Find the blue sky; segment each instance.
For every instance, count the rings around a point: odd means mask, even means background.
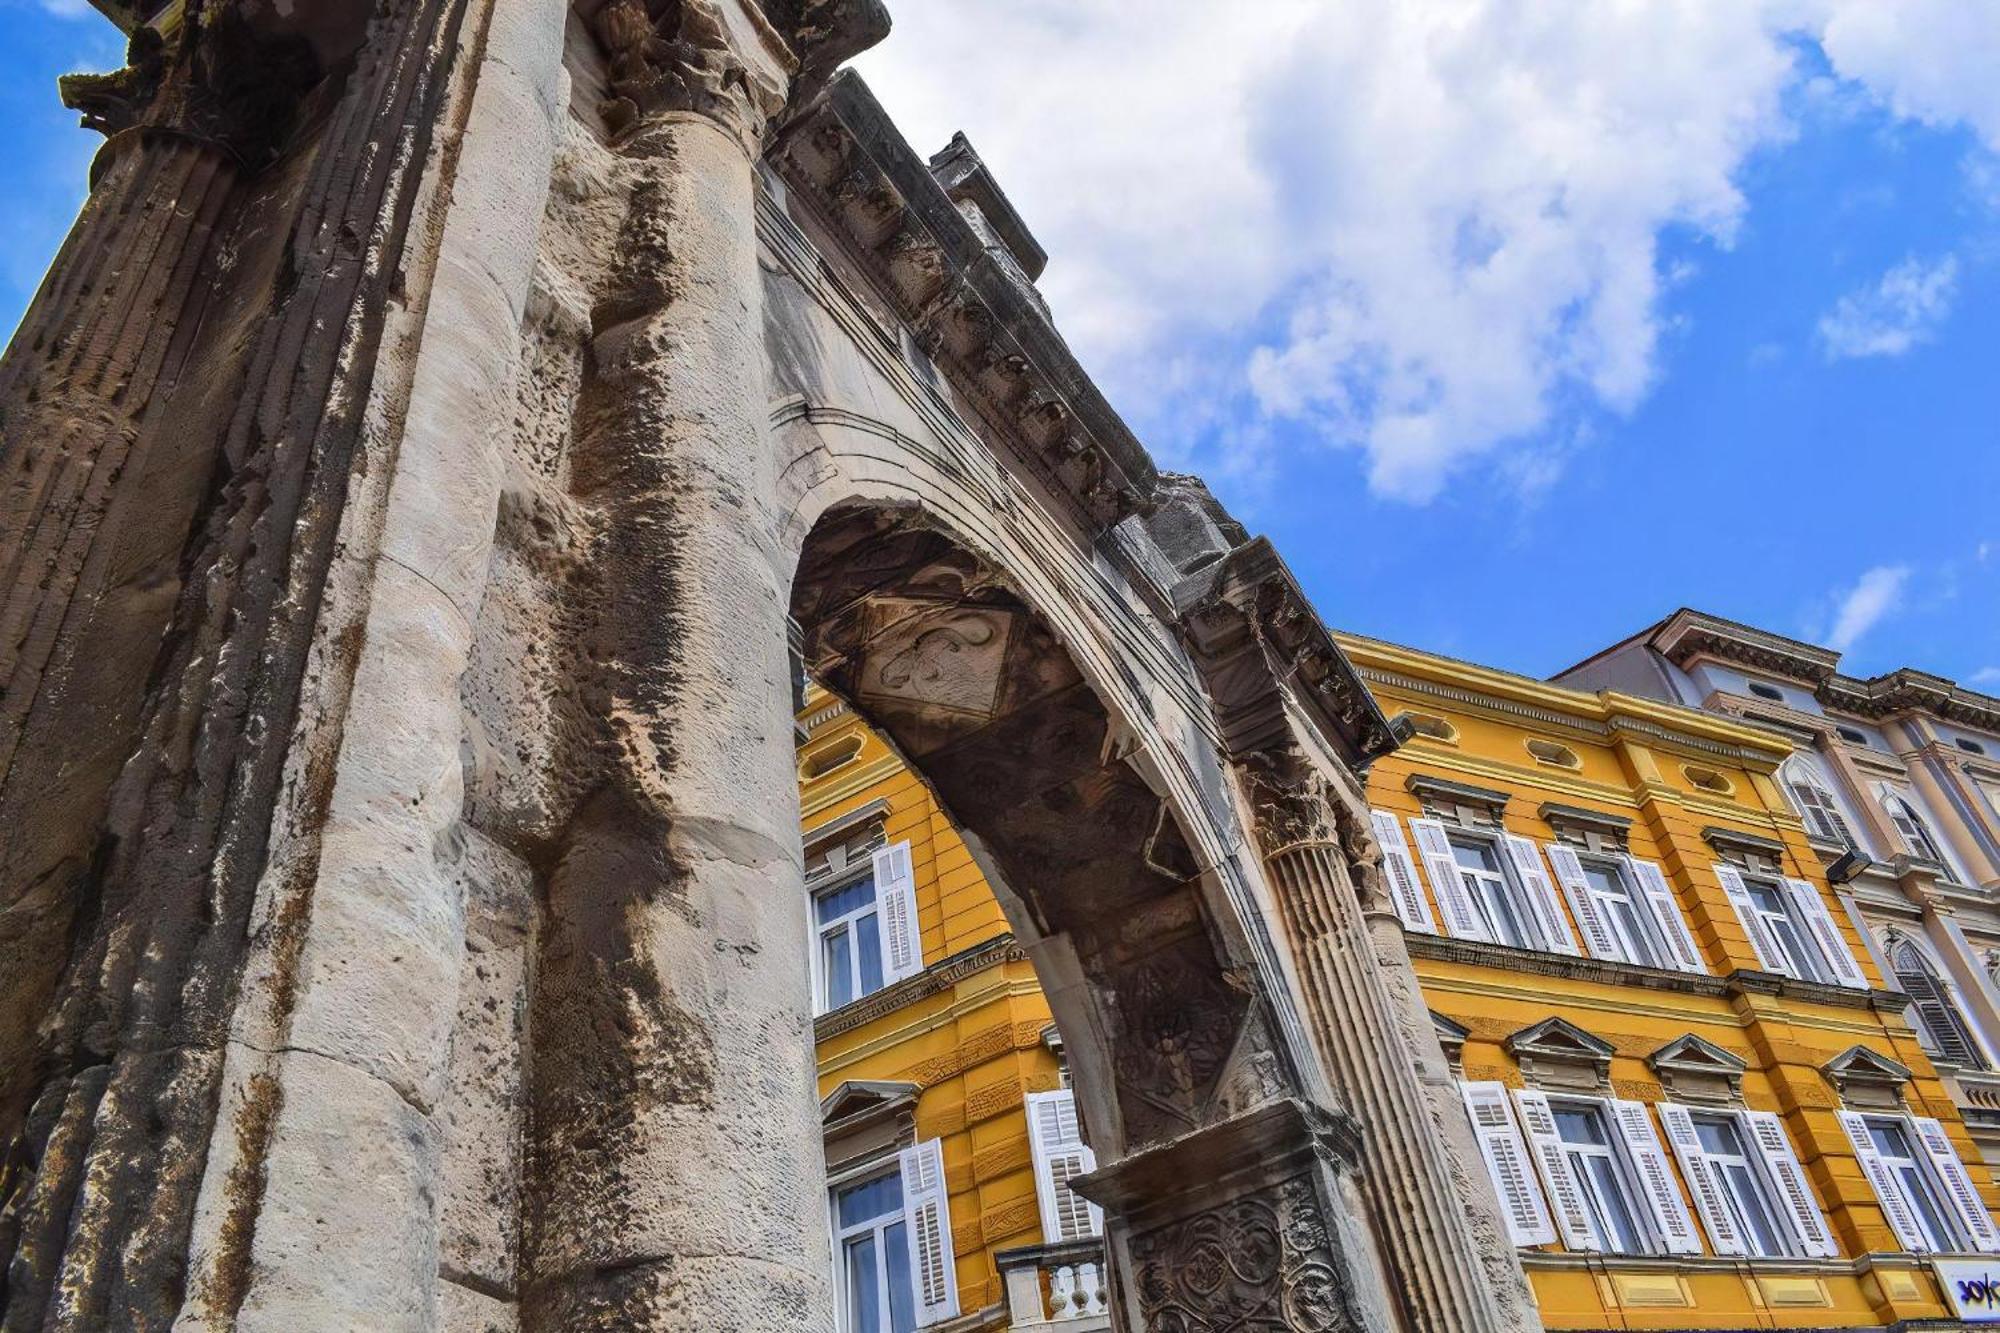
[[[1270,532],[1332,624],[1540,676],[1686,604],[1848,649],[1847,669],[1866,674],[1910,664],[1999,692],[2000,685],[2000,93],[2000,7],[1975,0],[1748,0],[1724,5],[1559,3],[1525,9],[1499,0],[1269,0],[1225,26],[1198,0],[903,0],[890,42],[862,60],[863,72],[920,149],[967,130],[1053,255],[1043,283],[1064,332],[1162,463],[1201,471],[1252,529]],[[118,39],[72,0],[0,0],[0,94],[12,133],[0,148],[0,324],[12,326],[77,206],[93,142],[55,102],[56,73],[117,63]]]

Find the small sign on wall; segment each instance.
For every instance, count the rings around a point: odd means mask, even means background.
[[[1946,1294],[1947,1302],[1958,1317],[1970,1324],[2000,1324],[2000,1262],[1992,1258],[1973,1259],[1934,1259],[1932,1265]]]

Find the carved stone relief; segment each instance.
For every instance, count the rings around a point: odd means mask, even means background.
[[[1303,1175],[1285,1180],[1267,1193],[1242,1199],[1134,1237],[1130,1247],[1136,1267],[1142,1325],[1151,1333],[1246,1333],[1267,1330],[1331,1333],[1362,1329],[1352,1291],[1336,1255],[1333,1240],[1311,1181]]]

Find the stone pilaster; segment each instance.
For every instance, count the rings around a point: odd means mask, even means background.
[[[1431,1333],[1515,1333],[1518,1326],[1504,1322],[1494,1296],[1427,1099],[1419,1085],[1398,1012],[1382,980],[1346,849],[1332,837],[1286,840],[1301,829],[1298,807],[1264,805],[1265,863],[1285,932],[1294,953],[1312,1032],[1337,1096],[1366,1127],[1361,1180],[1411,1327]]]
[[[236,1313],[263,1193],[254,1171],[232,1180],[224,1283],[199,1294],[188,1291],[197,1202],[218,1136],[255,1149],[277,1108],[270,1098],[224,1107],[222,1075],[275,814],[291,795],[318,796],[310,774],[287,786],[289,746],[360,439],[378,345],[462,10],[451,0],[422,0],[383,11],[355,0],[332,0],[303,18],[294,6],[186,5],[172,39],[136,34],[128,70],[66,81],[65,97],[110,137],[94,172],[95,192],[0,369],[0,451],[11,486],[5,511],[4,772],[0,784],[0,1016],[4,1016],[0,1260],[8,1265],[0,1327],[166,1329],[195,1295]],[[34,1023],[32,1058],[15,1048]]]
[[[753,4],[684,0],[658,19],[639,0],[613,0],[590,18],[607,63],[604,119],[615,139],[606,170],[621,183],[619,258],[595,298],[570,487],[600,530],[578,636],[583,716],[561,779],[578,800],[550,850],[530,1009],[529,1206],[524,1239],[523,1328],[538,1330],[831,1329],[822,1160],[814,1083],[784,585],[765,497],[773,493],[755,215],[754,153],[793,73],[790,53]]]

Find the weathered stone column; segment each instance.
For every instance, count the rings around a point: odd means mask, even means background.
[[[1268,543],[1256,538],[1207,563],[1210,588],[1185,614],[1185,633],[1208,682],[1216,717],[1266,870],[1273,911],[1294,961],[1308,1028],[1332,1092],[1362,1128],[1360,1183],[1408,1326],[1423,1333],[1520,1333],[1537,1325],[1520,1300],[1519,1262],[1506,1238],[1477,1227],[1446,1142],[1414,1062],[1414,1041],[1385,982],[1365,911],[1379,884],[1357,884],[1356,877],[1376,859],[1352,770],[1396,744],[1379,710]],[[1507,1299],[1495,1295],[1494,1271],[1507,1275]]]
[[[624,211],[617,264],[594,298],[592,341],[577,421],[573,492],[600,522],[579,646],[582,727],[564,777],[578,801],[550,852],[530,1014],[530,1107],[523,1327],[534,1330],[831,1329],[821,1144],[816,1111],[784,589],[788,581],[764,498],[773,493],[752,167],[766,118],[783,102],[792,56],[753,3],[685,0],[659,26],[636,0],[614,0],[591,20],[609,63],[608,120]]]
[[[1412,1326],[1434,1333],[1518,1333],[1520,1312],[1503,1317],[1481,1249],[1472,1240],[1469,1216],[1476,1205],[1455,1187],[1451,1163],[1414,1070],[1410,1045],[1383,979],[1349,864],[1350,852],[1334,839],[1318,837],[1276,845],[1266,854],[1266,865],[1305,993],[1312,1031],[1337,1094],[1364,1126],[1362,1181]],[[1259,834],[1275,842],[1286,832],[1267,824]]]

